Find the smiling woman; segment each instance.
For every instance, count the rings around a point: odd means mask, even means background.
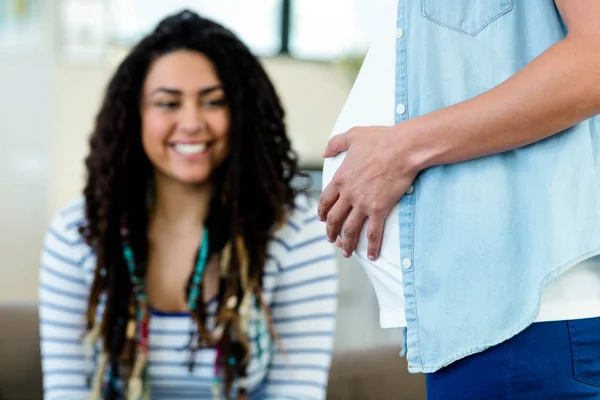
[[[225,97],[224,89],[210,60],[200,53],[184,50],[179,50],[157,59],[149,71],[143,89],[143,97],[141,109],[142,121],[142,143],[146,154],[157,170],[157,179],[172,179],[188,183],[205,182],[215,168],[222,164],[228,152],[228,137],[230,114]]]
[[[180,399],[239,399],[324,398],[333,343],[337,295],[337,278],[333,250],[323,235],[313,202],[291,182],[301,174],[283,122],[284,113],[276,92],[257,59],[229,30],[188,10],[164,19],[123,61],[110,82],[97,120],[86,162],[88,176],[83,199],[59,211],[46,235],[40,275],[40,312],[45,399]]]

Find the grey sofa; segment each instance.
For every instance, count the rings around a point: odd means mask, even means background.
[[[327,400],[425,400],[424,380],[421,375],[408,374],[405,359],[398,357],[398,348],[383,347],[361,351],[335,352],[330,375]],[[0,400],[43,400],[39,342],[37,305],[0,305]]]

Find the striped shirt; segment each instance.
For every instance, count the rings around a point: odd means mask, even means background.
[[[284,355],[272,342],[262,315],[251,317],[248,330],[251,347],[251,356],[247,371],[247,383],[250,399],[324,399],[333,347],[337,301],[337,269],[332,245],[326,241],[322,224],[317,220],[315,204],[304,195],[297,198],[298,207],[269,243],[263,285],[264,297],[271,310],[275,329],[280,336]],[[81,339],[85,329],[85,313],[95,265],[95,254],[84,242],[77,228],[85,223],[83,202],[81,200],[62,209],[53,219],[45,237],[41,260],[39,289],[40,327],[44,396],[45,400],[87,399],[90,389],[86,382],[94,363],[87,360]],[[211,384],[215,354],[212,348],[197,351],[195,369],[188,371],[190,333],[195,331],[195,324],[188,313],[165,313],[153,309],[150,326],[149,376],[153,399],[211,399]],[[209,304],[209,326],[216,310],[216,304]]]

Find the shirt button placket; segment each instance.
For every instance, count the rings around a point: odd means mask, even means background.
[[[417,266],[414,253],[415,229],[415,192],[418,188],[416,182],[409,186],[400,200],[399,216],[401,267],[403,274],[403,279],[405,303],[405,314],[407,323],[406,338],[406,353],[409,366],[418,368],[422,366],[423,362],[420,350],[416,292],[415,273]],[[410,107],[408,91],[407,38],[411,33],[406,31],[407,0],[399,0],[396,29],[395,100],[395,122],[400,123],[410,118]]]

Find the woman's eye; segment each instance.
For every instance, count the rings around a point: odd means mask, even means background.
[[[205,101],[205,106],[210,107],[220,107],[226,105],[226,103],[225,99],[213,99]]]
[[[164,101],[166,102],[157,102],[156,105],[161,108],[172,109],[176,108],[180,105],[179,104],[178,102],[168,101]]]

